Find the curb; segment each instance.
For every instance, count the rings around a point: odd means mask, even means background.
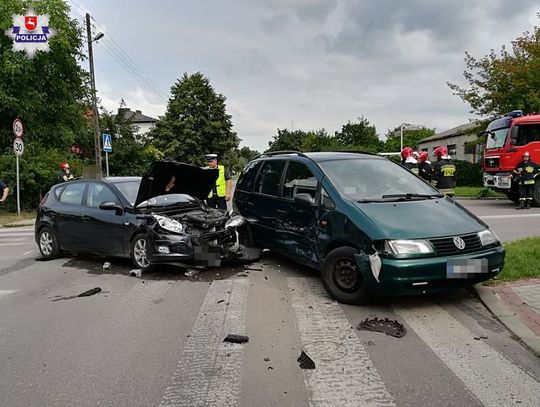
[[[13,228],[22,227],[34,226],[36,224],[32,223],[28,223],[20,224],[19,223],[13,224],[8,224],[10,223],[6,224],[0,225],[0,229],[9,229]]]
[[[515,335],[529,348],[538,355],[540,355],[540,338],[533,332],[512,312],[495,296],[490,288],[477,283],[474,288],[481,301],[495,317]]]

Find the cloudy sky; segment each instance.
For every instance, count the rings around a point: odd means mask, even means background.
[[[216,90],[227,97],[227,107],[243,145],[263,151],[277,128],[326,129],[332,133],[348,121],[364,115],[382,135],[403,122],[425,125],[440,131],[465,123],[472,117],[467,106],[446,85],[447,81],[463,84],[464,51],[480,57],[506,44],[539,23],[536,13],[540,11],[539,1],[524,0],[514,3],[502,0],[217,0],[67,0],[77,19],[87,10],[92,14],[96,31],[103,31],[107,34],[94,48],[97,87],[105,108],[116,110],[122,97],[130,108],[158,118],[164,113],[171,85],[185,72],[192,73],[200,71],[208,77]]]

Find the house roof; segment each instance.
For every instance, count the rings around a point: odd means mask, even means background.
[[[424,139],[418,141],[417,144],[427,143],[428,142],[445,139],[466,134],[474,133],[476,129],[480,126],[480,122],[474,122],[470,123],[467,123],[444,131]]]
[[[149,116],[143,115],[141,110],[139,110],[133,111],[128,108],[119,108],[118,111],[118,115],[123,115],[124,119],[133,123],[154,123],[158,120]]]

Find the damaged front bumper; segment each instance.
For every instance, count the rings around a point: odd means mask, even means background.
[[[441,257],[432,257],[408,259],[399,259],[380,256],[380,268],[378,273],[372,268],[373,262],[368,255],[360,254],[356,256],[357,264],[370,291],[380,295],[403,295],[440,292],[473,285],[494,277],[501,272],[504,265],[505,251],[502,245],[491,249],[459,256]],[[484,259],[487,266],[484,272],[478,272],[462,278],[448,278],[448,266],[453,262],[473,261]]]

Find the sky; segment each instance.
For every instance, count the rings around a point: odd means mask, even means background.
[[[539,23],[540,2],[529,0],[510,2],[502,0],[221,0],[68,0],[74,18],[81,20],[85,12],[92,14],[94,35],[104,31],[105,37],[94,45],[96,84],[104,108],[115,112],[123,98],[131,109],[156,118],[164,114],[171,86],[185,73],[203,72],[216,91],[227,98],[227,111],[232,117],[234,129],[242,140],[240,144],[263,152],[279,128],[314,130],[324,128],[332,134],[348,122],[363,116],[375,125],[381,137],[402,123],[409,123],[433,128],[438,132],[463,124],[476,117],[459,97],[452,94],[447,82],[467,85],[463,77],[465,52],[481,57],[506,45]]]

